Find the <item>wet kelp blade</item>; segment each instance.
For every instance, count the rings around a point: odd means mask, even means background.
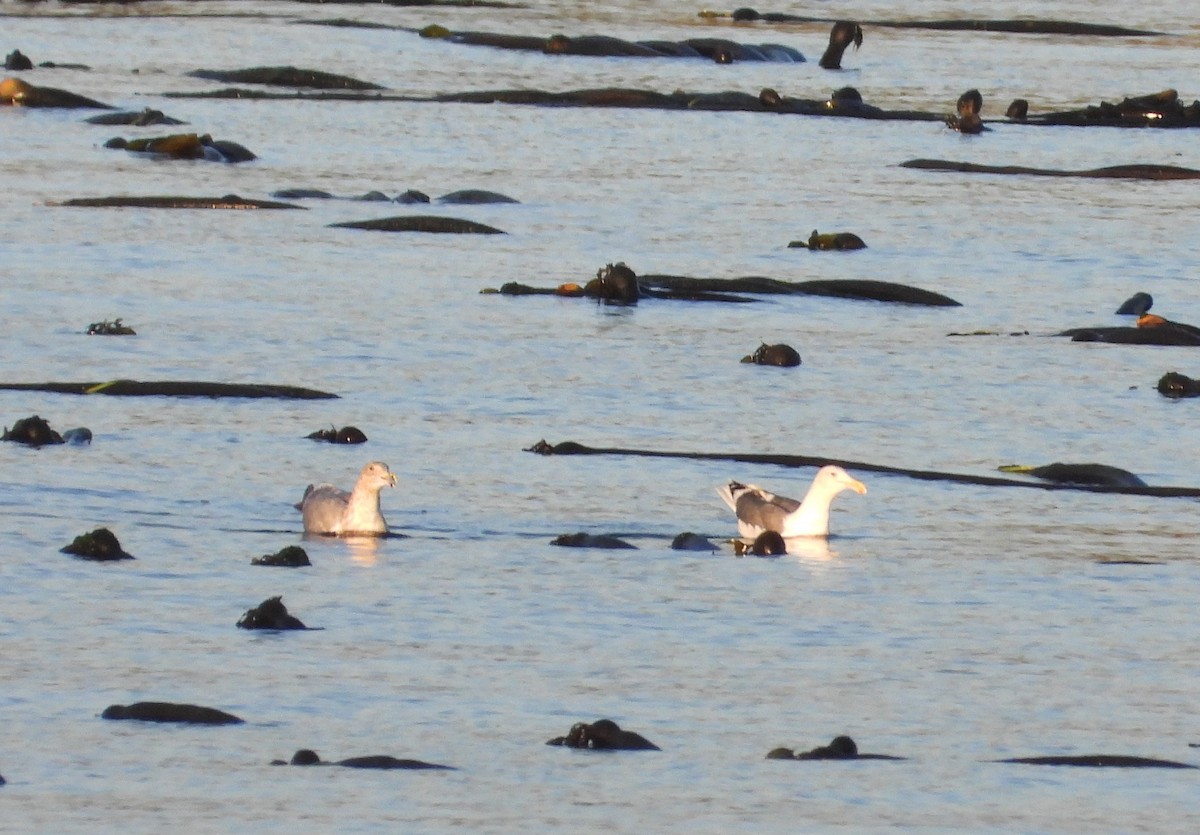
[[[378,92],[345,91],[337,90],[302,91],[304,90],[285,91],[229,87],[207,91],[170,91],[161,93],[162,97],[174,99],[211,99],[234,100],[272,100],[349,101],[380,102],[385,101],[400,102],[413,100],[411,96],[394,95]]]
[[[302,88],[356,90],[378,90],[387,89],[380,85],[348,76],[335,74],[313,69],[290,66],[272,66],[227,70],[198,69],[185,74],[189,76],[224,83],[245,83]]]
[[[329,224],[330,227],[359,229],[392,232],[410,232],[448,234],[505,234],[502,230],[480,223],[456,218],[428,215],[413,215],[411,216],[397,216],[370,220],[345,222]]]
[[[1200,179],[1200,170],[1169,165],[1135,164],[1111,166],[1093,169],[1072,170],[1035,168],[1022,166],[996,166],[956,161],[925,159],[915,159],[901,163],[900,167],[913,169],[987,174],[1114,179],[1167,180]]]
[[[662,288],[677,292],[737,292],[761,294],[785,294],[808,295],[946,307],[962,306],[960,302],[937,292],[886,281],[850,279],[831,279],[790,282],[759,276],[724,279],[648,274],[640,276],[640,281],[649,286]]]
[[[156,396],[234,398],[325,399],[337,399],[337,394],[301,387],[266,384],[244,384],[197,381],[153,381],[113,380],[93,382],[0,383],[0,390],[35,391],[82,395],[97,394],[120,396]]]
[[[848,469],[896,475],[927,481],[940,481],[985,486],[1019,487],[1046,490],[1071,490],[1100,493],[1112,493],[1164,497],[1200,497],[1200,488],[1155,486],[1142,487],[1025,481],[992,476],[983,476],[911,469],[819,456],[783,455],[744,453],[715,453],[663,451],[638,449],[591,447],[570,441],[552,445],[543,440],[526,450],[545,455],[621,455],[702,460],[734,461],[742,463],[771,464],[787,467],[817,467],[832,464]]]
[[[1130,755],[1092,754],[1090,755],[1059,755],[1024,757],[1004,759],[994,761],[1002,763],[1056,766],[1066,766],[1104,768],[1157,768],[1180,769],[1197,769],[1195,765],[1176,761]]]

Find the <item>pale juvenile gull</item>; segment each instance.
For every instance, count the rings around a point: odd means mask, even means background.
[[[848,489],[860,494],[868,492],[866,486],[838,466],[826,465],[818,471],[802,502],[776,495],[759,487],[734,481],[717,488],[717,493],[736,514],[740,536],[753,539],[766,531],[774,531],[786,538],[810,536],[815,537],[827,537],[829,533],[829,516],[832,499],[842,491]]]
[[[380,510],[380,491],[384,486],[396,486],[396,477],[385,463],[376,461],[364,466],[352,491],[348,493],[330,484],[308,485],[301,502],[294,506],[302,512],[305,532],[328,535],[387,535],[387,524]]]

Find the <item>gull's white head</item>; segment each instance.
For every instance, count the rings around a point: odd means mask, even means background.
[[[860,481],[852,477],[841,467],[834,465],[826,465],[820,469],[814,479],[813,486],[819,486],[833,494],[849,489],[861,495],[867,494],[867,487]]]
[[[361,472],[359,479],[359,483],[377,490],[386,486],[395,488],[397,481],[395,474],[391,471],[386,463],[374,461],[366,465]]]

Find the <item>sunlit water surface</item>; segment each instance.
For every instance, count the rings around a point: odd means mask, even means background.
[[[27,78],[130,108],[153,106],[260,155],[248,165],[150,161],[101,147],[110,136],[155,136],[165,129],[92,127],[78,111],[1,110],[3,382],[184,379],[305,385],[341,395],[325,402],[0,395],[0,423],[39,413],[58,428],[91,427],[91,447],[0,448],[0,682],[3,827],[12,831],[350,831],[794,831],[798,830],[1191,831],[1198,778],[1193,771],[1037,769],[989,761],[1038,754],[1126,753],[1196,762],[1198,587],[1195,501],[963,486],[860,473],[870,492],[836,501],[833,540],[772,561],[670,551],[670,538],[687,529],[725,540],[736,528],[712,488],[733,477],[800,495],[813,471],[680,459],[538,457],[522,450],[541,438],[647,449],[796,454],[986,475],[1002,464],[1095,460],[1135,471],[1151,484],[1198,485],[1195,403],[1165,401],[1153,386],[1166,370],[1200,371],[1195,349],[1072,344],[1046,335],[1071,326],[1120,323],[1114,308],[1141,289],[1165,317],[1200,322],[1196,183],[949,176],[897,167],[915,157],[1066,168],[1149,162],[1200,167],[1195,132],[998,126],[983,137],[962,137],[935,123],[869,122],[738,113],[539,109],[507,106],[170,99],[161,94],[218,86],[183,75],[192,69],[291,64],[353,75],[410,95],[505,87],[776,90],[814,99],[850,83],[879,105],[949,112],[963,89],[981,88],[988,118],[1022,95],[1037,113],[1177,87],[1185,101],[1200,96],[1200,31],[1189,3],[858,3],[845,8],[771,9],[863,19],[1030,16],[1123,23],[1172,36],[1121,40],[871,28],[840,74],[817,68],[828,25],[771,26],[699,20],[695,6],[610,1],[502,10],[324,6],[264,2],[79,6],[4,4],[2,49],[92,70],[37,70]],[[962,301],[955,309],[798,297],[731,305],[652,301],[624,310],[568,299],[480,295],[508,280],[549,287],[622,259],[637,271],[714,277],[873,278],[927,287]],[[71,197],[137,194],[265,196],[302,185],[345,195],[486,188],[516,196],[521,204],[422,209],[499,226],[507,236],[387,235],[326,226],[411,210],[377,203],[305,201],[308,212],[83,210],[51,205]],[[793,45],[811,58],[798,66],[548,57],[426,42],[410,32],[299,25],[336,16],[402,26],[677,39],[707,34]],[[310,481],[350,482],[368,459],[386,460],[401,477],[382,505],[398,538],[371,544],[303,541],[293,504]],[[194,701],[242,715],[243,727],[183,728],[100,721],[104,706],[141,700]],[[607,756],[543,746],[575,722],[604,716],[647,735],[663,752]],[[267,767],[305,746],[330,759],[380,752],[453,764],[457,772],[383,773]],[[811,748],[841,733],[908,762],[790,763],[764,760],[771,747]],[[275,594],[317,632],[255,635],[233,628],[244,610]],[[109,525],[137,561],[94,565],[57,553],[76,534]],[[870,248],[848,255],[785,248],[814,229],[858,232]],[[637,552],[553,548],[552,537],[577,530],[628,535]],[[790,371],[739,364],[762,341],[792,343],[804,364]],[[250,558],[302,543],[315,565],[299,570],[252,568]],[[371,437],[365,448],[312,444],[307,432],[351,422]],[[136,338],[86,338],[86,324],[121,316]]]

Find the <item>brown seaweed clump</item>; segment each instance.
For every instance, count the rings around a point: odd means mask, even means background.
[[[274,554],[269,554],[251,559],[251,565],[281,567],[301,567],[312,566],[306,551],[302,547],[293,545],[284,548]]]
[[[365,443],[368,439],[366,435],[356,427],[348,425],[339,429],[332,426],[328,429],[321,429],[309,434],[305,438],[314,440],[337,444],[358,444]]]
[[[741,362],[746,363],[784,367],[793,367],[801,365],[801,358],[798,352],[789,345],[782,343],[769,345],[764,343],[752,353],[742,358]]]
[[[290,614],[282,603],[281,596],[275,596],[264,601],[258,606],[247,611],[236,624],[237,628],[250,629],[283,630],[302,630],[307,628],[301,621]]]
[[[135,330],[128,326],[124,325],[121,317],[111,321],[106,320],[89,324],[86,333],[89,335],[136,335]]]
[[[52,429],[46,420],[36,415],[16,421],[10,430],[7,426],[1,436],[0,440],[21,443],[28,446],[37,447],[65,443],[64,439],[59,433]]]
[[[811,250],[836,251],[852,251],[866,248],[865,242],[857,235],[849,232],[827,233],[820,233],[814,229],[807,241],[798,240],[789,242],[788,248],[806,248]]]
[[[112,561],[135,558],[123,550],[116,536],[108,528],[98,528],[90,532],[78,536],[68,545],[63,547],[59,552],[70,554],[84,559],[96,561]]]

